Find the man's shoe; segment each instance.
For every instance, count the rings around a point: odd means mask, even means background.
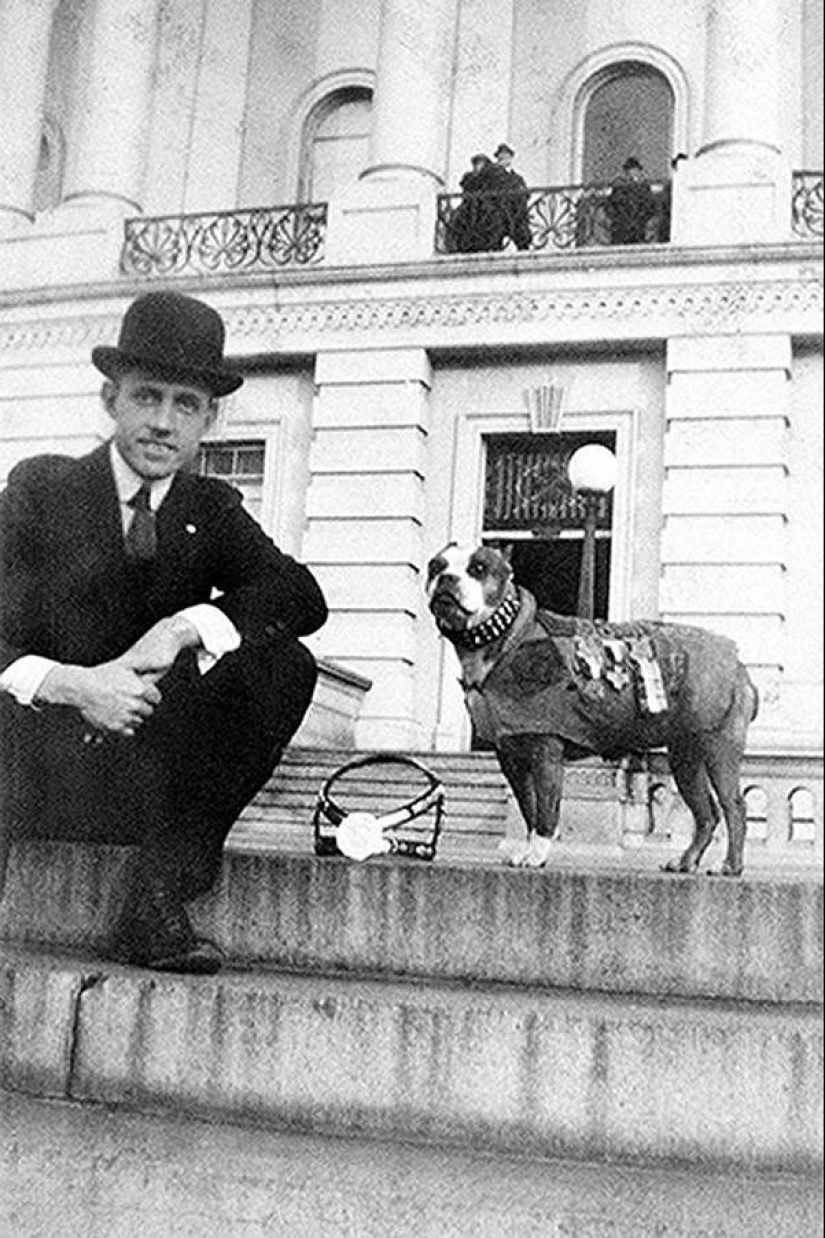
[[[109,952],[114,961],[158,970],[192,974],[214,974],[221,968],[223,957],[219,947],[208,939],[196,936],[182,902],[163,879],[142,877],[131,890],[113,933]]]
[[[206,938],[194,937],[192,945],[165,953],[162,948],[158,953],[151,953],[141,959],[134,958],[121,960],[155,970],[187,974],[210,975],[217,973],[221,968],[224,956],[217,944]]]

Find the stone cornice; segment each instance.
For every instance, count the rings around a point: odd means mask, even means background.
[[[771,333],[817,336],[822,334],[823,286],[816,269],[785,265],[782,274],[768,265],[743,269],[741,253],[734,269],[724,272],[692,269],[689,281],[681,271],[671,271],[672,281],[645,281],[652,271],[621,271],[625,283],[602,272],[579,273],[576,281],[545,278],[509,279],[501,272],[495,280],[461,279],[394,280],[383,287],[371,284],[297,284],[277,289],[252,286],[196,289],[218,304],[227,322],[229,351],[238,356],[312,353],[329,347],[416,346],[431,349],[544,343],[657,340],[692,334]],[[101,299],[93,312],[74,301],[72,314],[56,312],[57,306],[20,306],[0,313],[0,353],[41,352],[72,353],[115,338],[125,299],[123,289],[108,287],[108,297],[117,296],[110,310]]]

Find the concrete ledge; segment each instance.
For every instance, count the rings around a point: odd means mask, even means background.
[[[6,985],[35,994],[77,993],[76,1008],[52,1009],[53,1035],[71,1044],[62,1058],[67,1098],[211,1114],[249,1123],[350,1135],[401,1138],[555,1157],[739,1166],[809,1173],[821,1160],[821,1028],[818,1012],[807,1009],[638,1000],[477,985],[421,984],[237,972],[210,979],[180,978],[7,951],[3,966]],[[37,1049],[16,1033],[15,1014],[4,1008],[4,1044],[11,1029],[19,1048],[4,1064],[5,1087],[37,1092]]]
[[[335,972],[492,982],[624,993],[775,1002],[822,1002],[823,888],[814,880],[677,878],[657,873],[542,871],[382,860],[362,864],[287,854],[249,855],[227,855],[220,888],[193,911],[198,928],[217,939],[232,960],[306,972]],[[72,949],[103,949],[114,912],[125,860],[124,850],[53,843],[18,843],[11,848],[5,892],[0,903],[0,937]]]

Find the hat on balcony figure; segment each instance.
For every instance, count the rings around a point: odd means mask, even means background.
[[[227,395],[241,386],[244,377],[224,365],[225,328],[220,314],[202,301],[173,291],[153,291],[138,296],[127,309],[123,319],[117,346],[100,345],[93,348],[91,356],[94,365],[109,378],[118,378],[130,369],[139,368],[154,372],[168,381],[186,382],[204,388],[217,397]]]
[[[640,170],[642,169],[642,165],[639,159],[631,156],[632,157],[627,158],[622,166],[624,171],[629,171],[635,169]]]
[[[504,141],[498,145],[493,155],[497,158],[502,154],[507,154],[513,157],[514,153],[513,148],[506,143]]]

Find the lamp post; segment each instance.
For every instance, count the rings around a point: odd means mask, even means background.
[[[592,443],[578,448],[572,455],[568,464],[568,475],[574,491],[581,497],[584,507],[584,537],[577,606],[577,613],[580,618],[594,619],[596,522],[598,502],[601,495],[609,492],[614,487],[616,460],[612,451],[600,444]]]

